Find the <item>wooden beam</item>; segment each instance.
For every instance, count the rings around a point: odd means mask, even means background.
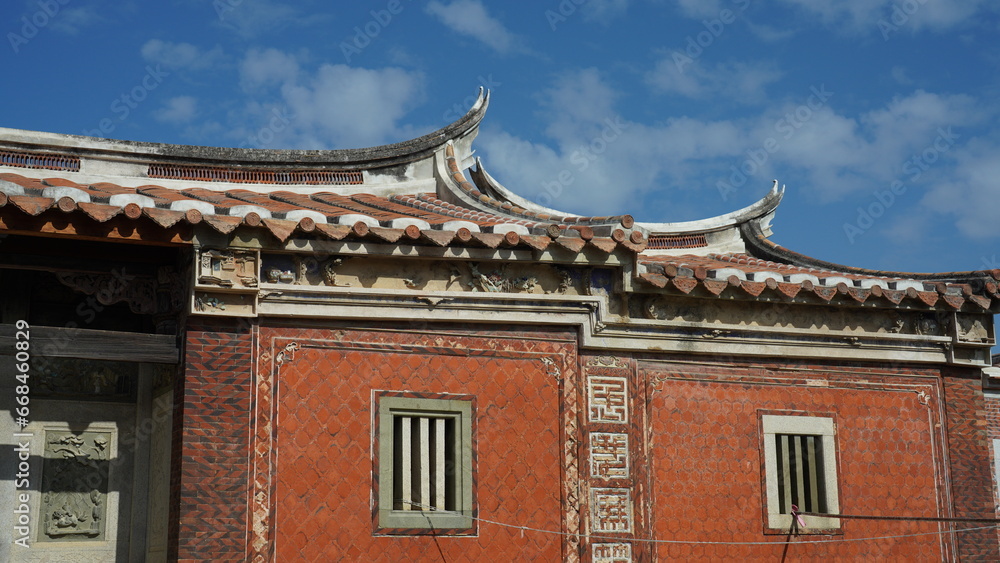
[[[179,362],[180,356],[176,336],[74,328],[38,326],[33,326],[28,329],[29,354],[33,357],[59,357],[119,361],[174,364]],[[12,356],[16,354],[15,343],[26,339],[17,337],[18,329],[12,324],[0,324],[0,356]]]

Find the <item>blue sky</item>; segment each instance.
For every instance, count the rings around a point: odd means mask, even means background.
[[[582,214],[630,213],[643,221],[684,221],[726,213],[763,197],[775,177],[788,188],[775,220],[773,241],[802,253],[854,266],[905,271],[951,271],[1000,267],[1000,9],[987,0],[559,0],[493,3],[471,0],[351,2],[255,0],[171,0],[156,2],[93,0],[9,0],[3,21],[4,127],[157,142],[265,148],[352,148],[405,140],[442,127],[466,111],[480,85],[492,90],[491,107],[476,145],[488,171],[510,189],[552,207]]]

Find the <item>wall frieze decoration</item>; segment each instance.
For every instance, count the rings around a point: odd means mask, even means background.
[[[97,274],[70,272],[56,272],[56,278],[65,286],[85,294],[94,296],[101,305],[110,305],[125,302],[133,313],[140,314],[156,314],[156,281],[150,277],[128,274],[124,269],[107,274]]]
[[[197,284],[225,288],[246,288],[250,289],[258,287],[259,282],[258,265],[259,259],[256,251],[242,250],[231,250],[201,249],[198,263]]]

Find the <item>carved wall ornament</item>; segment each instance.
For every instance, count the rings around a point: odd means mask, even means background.
[[[905,322],[902,316],[896,311],[890,311],[887,316],[887,318],[883,324],[883,326],[888,333],[898,333],[902,332],[905,325]]]
[[[513,293],[525,291],[531,293],[539,282],[535,276],[516,277],[506,275],[507,264],[502,264],[499,269],[484,274],[480,272],[478,263],[470,262],[468,266],[470,271],[471,281],[467,283],[473,291]]]
[[[201,251],[199,263],[198,283],[213,285],[226,288],[239,287],[254,288],[258,286],[258,258],[256,252],[240,250],[220,250],[206,249]]]
[[[624,360],[620,358],[612,356],[594,356],[587,362],[586,366],[593,367],[606,367],[628,369],[629,367],[628,363]]]
[[[591,477],[603,479],[626,479],[630,478],[629,459],[629,441],[627,433],[620,433],[595,432],[590,434],[590,450],[589,454],[591,473]]]
[[[547,372],[549,376],[553,377],[557,382],[562,380],[561,374],[561,370],[559,366],[552,358],[548,357],[543,357],[539,359],[546,367]]]
[[[591,493],[591,510],[592,532],[613,532],[628,533],[632,532],[632,509],[631,490],[627,488],[592,488]]]
[[[605,423],[628,424],[629,420],[628,413],[628,399],[627,380],[623,377],[608,377],[604,376],[596,377],[590,376],[587,380],[588,413],[590,422]]]
[[[632,555],[631,544],[627,543],[595,543],[592,547],[593,554],[592,559],[593,563],[632,563]]]
[[[126,302],[132,312],[138,314],[152,314],[156,312],[156,281],[150,277],[130,275],[123,268],[108,274],[89,274],[70,272],[57,272],[56,277],[65,286],[88,295],[94,295],[101,305],[111,305],[121,302]]]
[[[195,303],[195,307],[197,311],[217,310],[222,311],[226,311],[226,303],[216,297],[201,296],[196,298]]]
[[[283,350],[277,354],[275,361],[278,366],[282,365],[286,362],[292,362],[295,358],[295,353],[300,349],[300,345],[296,342],[291,342],[285,346]]]
[[[979,317],[964,315],[956,315],[958,331],[957,336],[959,341],[964,342],[978,343],[990,341],[990,332]]]
[[[107,508],[111,432],[98,432],[88,431],[77,434],[66,431],[46,431],[44,462],[42,474],[42,497],[40,511],[43,517],[43,528],[45,535],[39,537],[40,542],[71,538],[75,541],[103,540]]]
[[[347,287],[351,285],[350,283],[338,283],[336,278],[337,278],[336,268],[344,262],[345,258],[332,258],[323,263],[322,270],[323,278],[325,285],[337,287]]]
[[[931,399],[930,395],[926,391],[922,390],[917,393],[917,398],[919,403],[926,406],[929,406]]]

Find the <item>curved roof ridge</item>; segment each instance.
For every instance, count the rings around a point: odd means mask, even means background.
[[[553,209],[541,205],[516,194],[504,186],[486,171],[481,159],[476,157],[476,168],[470,168],[469,171],[474,183],[480,191],[492,197],[502,203],[506,202],[533,212],[557,217],[581,217],[578,215]]]
[[[784,184],[778,190],[778,180],[774,180],[773,186],[765,196],[756,202],[745,207],[722,215],[693,221],[665,223],[659,223],[637,222],[638,225],[654,234],[667,235],[709,232],[725,229],[756,220],[762,220],[774,212],[782,200],[785,190]]]
[[[1000,281],[1000,269],[956,272],[926,273],[877,270],[843,265],[814,258],[785,248],[769,240],[759,225],[753,222],[741,224],[741,233],[749,250],[756,257],[802,267],[876,277],[907,279],[932,282],[936,281],[947,282],[965,282],[987,278]]]
[[[428,134],[406,141],[364,148],[320,150],[229,148],[119,140],[67,134],[45,133],[5,128],[0,128],[0,138],[11,144],[66,151],[76,155],[111,153],[128,154],[172,162],[194,162],[204,164],[224,164],[264,166],[271,165],[319,166],[326,165],[347,165],[351,168],[386,166],[408,162],[427,156],[446,143],[465,136],[476,129],[482,120],[489,104],[489,91],[480,87],[478,97],[467,113],[456,121]]]
[[[631,228],[634,224],[634,220],[631,215],[623,215],[596,217],[554,215],[534,211],[517,206],[510,202],[502,202],[481,191],[478,186],[472,184],[466,178],[458,163],[453,145],[449,144],[445,150],[445,163],[452,183],[446,183],[449,188],[453,185],[462,191],[466,200],[470,199],[479,204],[479,209],[488,208],[490,212],[509,216],[516,219],[549,223],[575,225],[604,225],[619,224],[626,228]]]

